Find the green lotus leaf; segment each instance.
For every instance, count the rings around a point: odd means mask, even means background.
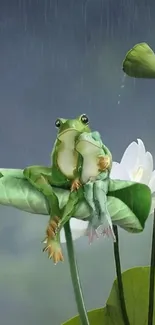
[[[130,325],[136,325],[138,324],[147,325],[148,309],[149,285],[150,267],[136,267],[126,271],[122,273],[122,277],[123,283],[126,306]],[[124,325],[122,320],[119,301],[118,296],[118,289],[117,280],[115,280],[109,297],[107,303],[106,307],[111,320],[113,325]],[[155,307],[154,309],[154,318],[155,316]]]
[[[111,322],[108,314],[106,308],[101,308],[99,309],[95,309],[88,312],[88,317],[90,324],[91,325],[114,325]],[[77,317],[72,318],[66,322],[61,325],[81,325],[81,322],[79,316],[75,316]]]
[[[144,43],[139,43],[134,46],[130,51],[128,51],[123,62],[123,70],[128,76],[136,78],[145,78],[150,79],[155,78],[155,55],[153,51],[149,46],[148,44]]]
[[[150,267],[137,267],[128,270],[122,273],[122,277],[126,307],[130,325],[147,325],[148,309],[149,285],[149,281]],[[121,312],[118,293],[118,289],[117,278],[113,284],[111,292],[105,307],[100,309],[96,309],[88,312],[89,322],[90,320],[90,325],[124,325]],[[80,321],[79,316],[76,316],[61,325],[81,325]],[[155,318],[155,306],[154,308],[154,320]]]
[[[132,182],[116,180],[111,180],[107,199],[108,209],[112,219],[113,224],[117,225],[129,232],[137,233],[143,231],[145,224],[145,222],[148,217],[151,205],[151,192],[148,186]],[[0,178],[0,205],[11,206],[30,213],[37,214],[48,215],[48,207],[46,199],[43,194],[42,194],[31,185],[23,176],[22,170],[0,169],[0,172],[5,176]],[[80,201],[74,214],[75,219],[76,218],[88,220],[90,213],[89,207],[84,199]],[[64,189],[54,187],[53,189],[58,198],[61,209],[67,202],[69,195],[69,191]]]

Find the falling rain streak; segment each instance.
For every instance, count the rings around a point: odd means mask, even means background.
[[[120,91],[118,95],[118,100],[117,104],[120,105],[122,92],[125,86],[126,74],[124,74],[122,78],[121,86],[120,87]]]

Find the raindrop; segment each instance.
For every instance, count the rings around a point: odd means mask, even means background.
[[[124,74],[122,78],[121,86],[120,87],[120,91],[118,95],[118,99],[117,104],[120,105],[121,100],[122,90],[124,89],[125,85],[126,74]]]

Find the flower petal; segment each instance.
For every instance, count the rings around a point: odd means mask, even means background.
[[[129,177],[129,175],[126,169],[125,170],[125,166],[123,166],[120,164],[116,162],[113,162],[111,171],[110,176],[111,179],[127,180],[131,179]]]
[[[155,169],[152,173],[151,178],[149,183],[149,187],[150,187],[152,193],[155,193]]]
[[[153,158],[151,153],[147,151],[145,155],[146,163],[147,161],[147,167],[151,172],[152,175],[153,169]]]
[[[144,162],[145,163],[141,164],[142,169],[143,167],[143,172],[140,182],[145,184],[148,185],[152,175],[153,169],[153,158],[150,152],[146,152]]]
[[[86,231],[88,227],[88,221],[85,221],[74,218],[71,218],[70,223],[70,224],[72,235],[73,240],[75,240],[86,234]],[[65,232],[64,233],[64,228],[63,228],[60,233],[60,242],[62,243],[66,243]]]
[[[134,169],[137,161],[138,153],[138,145],[135,141],[131,143],[127,148],[124,153],[120,163],[127,171],[130,171]]]
[[[142,164],[144,162],[145,158],[145,154],[146,152],[144,144],[142,140],[141,139],[137,139],[138,145],[138,159],[137,163],[140,164]]]

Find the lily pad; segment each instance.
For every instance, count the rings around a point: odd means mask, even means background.
[[[139,324],[143,325],[147,325],[148,308],[149,286],[149,281],[150,267],[137,267],[128,270],[122,273],[122,277],[124,290],[124,294],[126,303],[126,307],[130,325],[135,325]],[[107,303],[105,307],[100,309],[96,309],[88,312],[89,322],[90,320],[90,325],[124,325],[121,312],[118,293],[118,289],[117,280],[115,280],[109,297]],[[81,325],[80,320],[78,315],[67,322],[61,325]],[[154,318],[155,316],[155,307],[154,309]]]
[[[152,49],[151,49],[147,43],[139,43],[134,46],[131,50],[127,52],[126,56],[123,62],[123,70],[128,76],[136,78],[145,78],[150,79],[155,78],[155,54]]]

